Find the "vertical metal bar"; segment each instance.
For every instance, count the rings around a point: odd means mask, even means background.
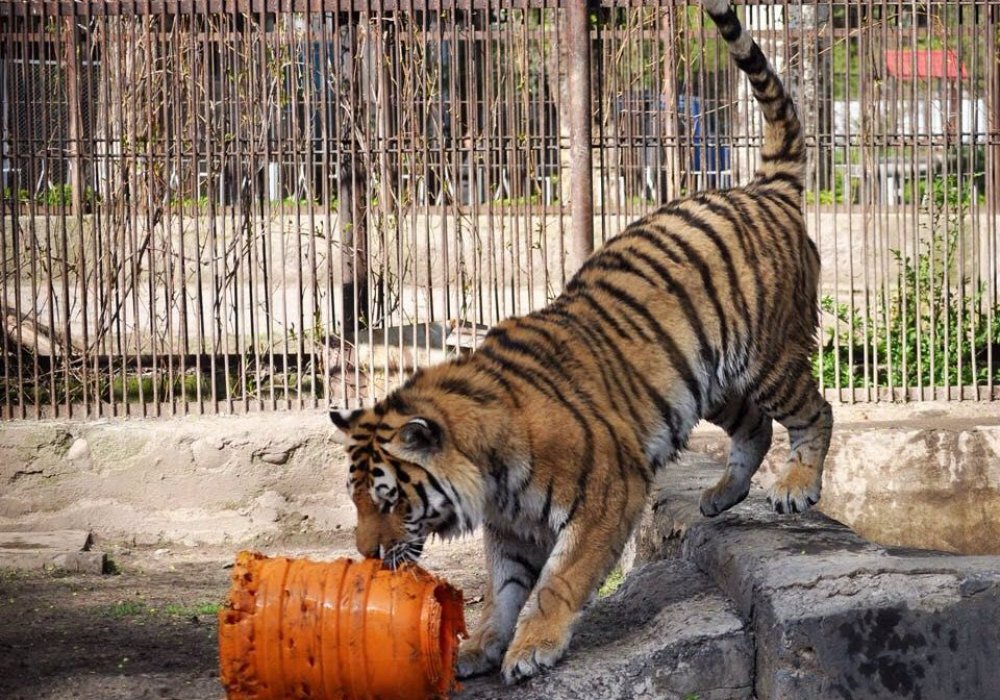
[[[160,94],[162,115],[163,161],[164,192],[161,199],[164,212],[162,256],[164,287],[163,304],[165,341],[160,349],[166,356],[157,385],[167,382],[159,400],[166,404],[170,415],[177,414],[177,379],[183,376],[182,371],[178,374],[174,367],[184,359],[178,356],[176,310],[183,309],[184,294],[177,295],[177,258],[183,260],[184,226],[184,184],[182,180],[186,171],[182,163],[182,140],[180,134],[181,115],[186,109],[183,85],[185,58],[180,40],[180,26],[184,21],[185,13],[179,12],[170,18],[165,14],[159,29],[163,54],[163,90]],[[179,247],[180,252],[175,252],[175,246]]]
[[[8,264],[16,261],[18,240],[16,232],[19,225],[19,197],[20,181],[16,176],[17,168],[11,166],[5,185],[5,189],[0,195],[0,290],[3,301],[0,305],[0,320],[4,325],[4,332],[0,333],[0,351],[5,359],[2,371],[3,393],[1,418],[7,419],[15,417],[14,406],[23,407],[25,403],[20,380],[24,355],[19,342],[15,342],[10,329],[11,314],[9,304],[12,298],[11,283],[17,284],[18,276]],[[10,123],[17,118],[11,114],[14,103],[9,77],[12,72],[5,63],[0,64],[0,132],[7,140],[12,136]],[[13,5],[0,6],[0,51],[9,60],[16,55],[13,47],[14,27]],[[18,145],[14,142],[7,145],[0,157],[7,156],[12,164],[18,161]],[[13,319],[19,329],[19,318],[16,314]]]
[[[1000,278],[1000,238],[998,234],[998,219],[1000,215],[1000,57],[1000,47],[997,42],[1000,29],[1000,4],[994,1],[983,9],[988,15],[986,47],[987,130],[986,145],[984,150],[986,175],[987,248],[987,260],[986,321],[988,329],[995,329],[1000,323],[1000,293],[998,289]],[[1000,399],[996,388],[1000,382],[1000,360],[997,356],[1000,344],[987,340],[985,364],[989,368],[986,383],[986,399]]]
[[[194,176],[192,191],[194,205],[192,254],[193,276],[183,270],[182,294],[192,297],[185,302],[183,351],[190,354],[193,342],[194,400],[186,399],[185,414],[189,411],[192,402],[198,414],[206,413],[205,394],[211,382],[206,382],[204,361],[206,352],[204,333],[205,318],[203,276],[203,261],[205,257],[202,245],[202,227],[214,225],[204,222],[205,217],[214,218],[213,198],[215,175],[215,158],[211,148],[204,138],[207,128],[200,128],[199,120],[205,105],[210,104],[208,76],[210,58],[205,48],[216,17],[207,11],[204,16],[193,16],[188,36],[187,49],[191,58],[190,88],[192,95],[186,132],[186,137],[190,145],[190,161]],[[206,178],[204,184],[206,194],[202,195],[202,172]],[[182,259],[182,269],[187,263]]]
[[[592,144],[591,48],[588,5],[587,0],[570,0],[565,7],[563,16],[566,24],[563,36],[568,42],[570,99],[569,103],[571,131],[570,155],[571,161],[571,186],[572,198],[570,204],[572,223],[569,259],[573,270],[578,269],[594,250],[593,212]]]

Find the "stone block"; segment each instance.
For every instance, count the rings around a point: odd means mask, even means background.
[[[771,513],[758,489],[745,502],[715,519],[702,518],[692,507],[699,490],[721,474],[721,464],[713,470],[701,457],[680,460],[664,477],[655,503],[661,504],[650,521],[660,523],[658,531],[683,531],[682,557],[704,571],[736,605],[755,641],[755,693],[760,700],[803,698],[842,698],[856,700],[891,698],[952,699],[957,698],[1000,699],[1000,556],[960,556],[934,551],[884,547],[865,540],[845,526],[815,511],[803,515],[781,516]]]
[[[102,574],[106,563],[106,556],[103,552],[87,551],[90,541],[90,535],[87,531],[69,530],[28,532],[0,532],[0,569],[56,569],[73,572]]]
[[[456,700],[486,700],[514,698],[521,700],[578,700],[585,697],[604,700],[661,699],[738,700],[752,697],[753,651],[745,626],[731,605],[712,582],[688,562],[670,558],[633,570],[619,590],[607,598],[596,600],[583,614],[564,660],[543,675],[510,688],[501,684],[499,673],[468,681]]]

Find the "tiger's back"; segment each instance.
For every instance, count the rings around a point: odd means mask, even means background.
[[[791,445],[789,462],[767,495],[778,512],[802,512],[818,500],[832,418],[810,372],[817,317],[818,252],[805,232],[801,203],[805,153],[799,119],[780,81],[725,1],[707,0],[702,4],[717,24],[737,65],[746,73],[766,121],[760,168],[748,186],[679,198],[633,224],[591,256],[548,308],[497,324],[472,356],[422,371],[372,409],[330,413],[352,455],[349,487],[358,506],[358,550],[393,562],[418,557],[428,534],[450,536],[482,526],[491,579],[482,624],[462,650],[460,675],[479,673],[500,663],[509,682],[553,664],[566,648],[574,618],[619,557],[647,499],[655,473],[683,448],[692,427],[703,417],[724,427],[732,439],[724,477],[702,495],[701,511],[712,517],[742,500],[771,442],[773,418],[788,427]]]

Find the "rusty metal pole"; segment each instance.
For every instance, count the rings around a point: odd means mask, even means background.
[[[575,272],[594,250],[593,193],[591,63],[591,48],[587,0],[569,0],[563,13],[564,29],[561,37],[568,43],[568,63],[570,139],[570,193],[571,236],[569,248],[569,263],[571,272]]]
[[[988,158],[987,162],[992,161],[992,188],[987,185],[987,198],[991,203],[995,214],[1000,210],[1000,141],[1000,75],[1000,46],[997,41],[997,37],[1000,32],[1000,5],[993,4],[989,8],[990,20],[986,34],[987,48],[986,54],[987,60],[992,62],[986,72],[988,83],[987,93],[990,106],[988,112],[991,116],[993,126],[989,129],[992,137],[990,147],[992,158]]]
[[[83,133],[80,93],[80,67],[79,40],[75,14],[64,19],[65,40],[64,45],[64,78],[66,82],[66,90],[68,114],[69,148],[70,155],[69,164],[69,184],[71,192],[71,213],[75,216],[82,215],[83,191],[82,164],[80,159]]]

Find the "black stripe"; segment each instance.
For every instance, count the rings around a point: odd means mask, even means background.
[[[602,349],[607,349],[606,345],[599,346],[593,342],[591,337],[596,331],[604,332],[600,327],[588,329],[579,324],[573,315],[561,309],[543,312],[555,317],[551,321],[569,330],[567,319],[572,319],[576,330],[575,339],[583,344],[587,349],[590,355],[602,361],[595,362],[597,371],[601,379],[605,392],[617,411],[621,413],[621,401],[624,400],[625,408],[630,415],[633,423],[640,427],[644,424],[643,417],[637,413],[633,402],[629,400],[629,393],[622,384],[621,380],[613,370],[612,364]],[[642,441],[640,435],[632,431],[638,442]]]
[[[724,13],[708,13],[717,26],[719,32],[728,43],[732,43],[738,39],[742,32],[742,26],[732,7],[729,7]]]
[[[580,386],[575,386],[575,393],[589,410],[594,419],[603,425],[611,442],[615,447],[616,455],[618,459],[618,466],[624,479],[626,464],[625,451],[619,439],[618,431],[614,429],[603,415],[595,407],[593,397]],[[542,328],[530,324],[531,317],[527,317],[518,322],[517,329],[531,331],[542,336],[550,345],[553,349],[552,357],[556,356],[559,346],[558,341],[547,331]],[[532,347],[517,342],[517,351],[525,353],[539,361],[543,361],[539,353]],[[565,369],[563,364],[556,365],[545,357],[544,362],[554,369],[558,368],[560,377],[567,378],[561,370]],[[584,487],[589,474],[581,473],[580,481],[580,488]],[[505,330],[496,334],[499,339],[510,338]],[[554,391],[559,391],[551,379],[546,377]]]
[[[797,192],[801,193],[803,184],[798,176],[792,173],[783,171],[779,171],[758,177],[757,182],[763,186],[759,189],[768,191],[769,196],[776,192],[774,189],[766,186],[772,183],[785,183],[793,187]],[[802,210],[801,200],[796,201],[786,195],[782,195],[786,199],[789,204],[790,208],[800,211]]]
[[[653,258],[641,251],[633,248],[626,248],[625,251],[643,260],[662,278],[658,280],[652,278],[636,267],[623,252],[615,249],[605,250],[600,256],[608,265],[607,269],[613,270],[637,277],[653,288],[662,291],[665,284],[667,291],[679,298],[692,331],[698,338],[703,361],[708,366],[714,365],[717,356],[694,310],[690,297],[683,288],[679,286],[667,270]],[[723,319],[719,318],[722,332],[722,345],[726,347],[728,332]],[[721,307],[717,307],[717,311],[721,317]]]
[[[496,486],[495,496],[497,508],[502,512],[507,512],[509,489],[507,482],[508,470],[507,466],[495,449],[491,449],[487,454],[486,462],[488,475],[495,482]]]
[[[431,510],[429,500],[428,501],[426,490],[423,484],[419,482],[415,482],[413,487],[419,498],[423,507],[423,515],[426,519]]]
[[[637,228],[629,227],[626,231],[619,235],[615,240],[627,240],[632,238],[636,238],[649,243],[659,250],[662,254],[673,262],[679,264],[685,263],[674,251],[667,247],[663,238],[667,232],[664,227],[657,227],[656,231],[647,227],[641,228]],[[666,214],[673,210],[673,206],[669,205],[661,209],[658,213],[662,214]]]
[[[496,395],[483,387],[475,385],[465,379],[457,377],[448,377],[438,382],[438,387],[446,392],[463,396],[470,399],[479,404],[487,404],[494,403],[499,399]]]
[[[633,336],[622,327],[615,318],[608,313],[604,308],[589,292],[579,291],[573,297],[583,301],[600,317],[603,322],[613,328],[620,337],[629,340],[633,340]]]
[[[520,408],[521,404],[517,394],[508,379],[502,373],[481,364],[477,362],[475,370],[489,376],[499,384],[504,389],[516,408]],[[470,357],[475,358],[477,353],[475,353]]]
[[[663,226],[661,235],[667,240],[643,236],[642,240],[648,241],[667,256],[681,264],[685,263],[670,251],[666,245],[667,241],[677,246],[687,259],[688,263],[694,265],[701,275],[702,284],[705,288],[705,292],[715,309],[721,323],[725,323],[727,317],[722,308],[722,303],[719,297],[719,292],[715,285],[715,280],[711,270],[703,258],[683,239]],[[672,215],[677,214],[680,210],[673,208],[668,212],[664,212]],[[739,305],[733,303],[734,307]]]
[[[642,325],[634,318],[631,315],[625,314],[618,317],[618,318],[632,328],[645,343],[652,343],[654,338],[648,335]],[[578,290],[576,295],[585,295],[595,309],[602,309],[602,317],[610,317],[607,313],[603,311],[603,306],[587,292]],[[602,276],[593,282],[594,286],[600,287],[607,282]],[[633,336],[625,336],[630,340]]]
[[[664,347],[674,367],[678,372],[695,401],[697,414],[701,414],[703,402],[702,389],[685,355],[679,348],[673,338],[652,315],[648,309],[624,289],[616,286],[605,280],[598,280],[596,285],[611,297],[624,304],[645,320],[647,325]]]
[[[636,391],[633,381],[640,381],[648,396],[655,404],[661,416],[665,418],[672,432],[672,441],[675,451],[680,449],[683,443],[677,414],[671,405],[660,394],[624,356],[614,341],[608,337],[601,326],[597,325],[583,329],[602,336],[606,345],[614,352],[621,365],[629,370],[625,374],[626,378]],[[617,324],[601,305],[588,294],[578,294],[577,297],[589,304],[594,311],[613,327],[619,328]],[[561,314],[576,325],[581,325],[576,316],[554,305],[549,308],[549,312]],[[679,261],[668,251],[664,251],[668,256]],[[642,236],[641,240],[650,240]]]
[[[554,399],[557,398],[544,388],[542,384],[535,375],[536,373],[529,371],[510,359],[500,355],[493,351],[491,347],[484,345],[477,350],[477,357],[488,360],[499,366],[501,372],[505,372],[516,376],[540,393]]]
[[[403,399],[399,389],[388,396],[381,402],[375,406],[374,410],[377,415],[384,415],[390,411],[394,411],[401,414],[408,414],[412,412],[412,408],[410,404]],[[407,384],[412,384],[413,377]]]
[[[552,321],[564,326],[573,325],[579,332],[578,339],[584,342],[594,355],[604,360],[599,367],[600,374],[616,410],[621,415],[622,411],[615,399],[623,399],[633,425],[632,435],[640,445],[645,441],[642,436],[645,432],[645,417],[637,413],[630,395],[639,393],[634,382],[634,376],[640,376],[634,366],[628,363],[621,351],[599,326],[588,328],[582,325],[574,315],[569,312],[560,309],[552,312],[561,317]],[[630,385],[629,391],[625,389],[617,373],[612,372],[611,377],[616,388],[612,392],[604,367],[612,365],[611,360],[590,340],[589,335],[596,336],[605,350],[610,350],[616,357],[620,366],[627,369],[624,374],[626,380]],[[652,472],[644,462],[640,459],[641,475],[648,486],[653,476]],[[649,397],[664,404],[670,412],[671,421],[674,417],[672,411],[646,381]],[[676,441],[676,427],[672,421],[669,426]],[[625,463],[619,463],[619,469],[624,471]]]
[[[677,298],[691,328],[697,337],[702,353],[703,362],[714,368],[718,364],[719,354],[711,344],[692,300],[686,289],[675,281],[669,271],[653,257],[640,249],[628,248],[630,253],[641,260],[663,279],[668,289]],[[713,300],[716,304],[716,311],[719,316],[721,343],[724,348],[728,346],[728,329],[722,314],[722,309],[717,300]]]
[[[633,394],[645,393],[646,397],[653,403],[660,416],[664,419],[671,430],[674,449],[679,450],[682,446],[679,424],[679,418],[675,410],[668,401],[663,398],[659,392],[627,358],[615,342],[605,332],[600,326],[590,329],[614,355],[616,360],[623,369],[625,378],[629,384]],[[567,312],[562,312],[566,322],[576,325],[584,330],[576,317]]]
[[[783,406],[781,413],[774,416],[775,420],[782,421],[787,418],[798,414],[806,405],[812,397],[811,384],[807,381],[804,387],[801,384],[802,378],[794,385],[799,394],[795,402],[790,406]]]
[[[518,586],[527,591],[531,591],[532,585],[525,582],[516,577],[509,577],[503,581],[505,582],[495,591],[494,598],[498,597],[509,585],[513,584]]]
[[[436,491],[443,496],[448,505],[454,509],[455,505],[452,499],[435,476],[427,469],[421,465],[413,462],[411,466],[423,472],[430,486]],[[417,481],[414,486],[415,489],[419,488],[423,490],[422,485]],[[426,492],[423,496],[426,497]]]
[[[749,306],[741,288],[738,283],[738,274],[732,259],[732,252],[712,226],[698,215],[680,207],[672,213],[685,221],[685,223],[699,231],[711,240],[718,250],[726,269],[734,308],[746,318],[749,313]],[[687,245],[677,234],[672,234],[672,240],[682,246]]]
[[[744,253],[745,260],[743,268],[751,270],[753,278],[757,313],[755,317],[748,317],[749,344],[753,345],[756,334],[760,332],[764,311],[764,306],[766,294],[766,287],[761,267],[761,259],[758,249],[758,241],[755,235],[756,231],[756,225],[730,190],[720,194],[723,204],[727,205],[731,210],[726,218],[732,225],[734,234],[739,242]],[[721,216],[726,207],[716,202],[711,202],[716,208],[711,210]],[[736,215],[732,216],[733,211]]]
[[[356,409],[348,415],[346,419],[342,416],[340,412],[336,410],[329,411],[329,416],[333,424],[337,427],[343,430],[347,429],[363,412],[363,409]],[[365,423],[363,425],[359,427],[365,427]]]
[[[777,83],[778,79],[770,67],[766,58],[755,42],[748,55],[742,58],[734,58],[735,63],[741,71],[747,75],[753,89],[755,98]]]
[[[722,306],[718,290],[715,284],[715,278],[704,259],[699,255],[695,249],[678,235],[668,234],[670,242],[677,246],[686,256],[689,262],[699,270],[706,295],[714,307],[720,323],[724,328],[729,321],[735,323],[737,319],[726,313]],[[736,313],[740,313],[740,305],[736,297],[737,292],[742,300],[744,316],[748,313],[746,302],[741,290],[733,290],[733,283],[735,271],[730,260],[724,258],[730,269],[730,294],[733,298],[733,306]],[[728,353],[734,351],[737,347],[729,347],[730,343],[728,341],[724,346],[724,352]],[[739,337],[738,329],[731,329],[731,335]],[[730,331],[726,331],[725,336],[729,337]],[[713,230],[709,235],[710,237],[715,235]],[[731,343],[738,347],[741,343]]]
[[[727,314],[723,310],[717,289],[714,282],[713,276],[707,264],[695,250],[680,238],[669,235],[669,231],[664,226],[659,234],[651,231],[638,232],[632,236],[649,243],[671,260],[682,265],[686,262],[672,252],[666,245],[667,240],[678,246],[687,257],[686,263],[693,265],[699,271],[706,295],[714,308],[722,329],[724,345],[728,342],[728,331],[726,327]],[[664,209],[663,214],[673,213],[673,209],[668,210]],[[670,236],[666,240],[662,239],[666,236]]]
[[[540,574],[540,569],[526,558],[524,556],[517,553],[509,553],[505,553],[505,558],[521,566],[529,575],[533,580],[537,580]]]
[[[773,255],[780,256],[781,260],[775,273],[780,274],[781,269],[788,270],[793,269],[795,261],[792,243],[792,238],[794,234],[790,231],[785,222],[780,220],[772,210],[764,194],[754,192],[751,196],[751,204],[755,206],[760,217],[765,220],[768,229],[772,235],[776,233],[783,239],[769,249]]]
[[[529,368],[508,362],[494,352],[490,346],[485,343],[479,350],[479,354],[497,363],[542,393],[566,408],[573,416],[583,434],[583,454],[584,464],[580,466],[580,480],[585,481],[594,468],[594,438],[589,424],[577,407],[567,400],[560,389],[552,382],[551,378],[540,376]],[[578,493],[578,498],[582,498],[582,493]],[[543,382],[547,388],[542,387]]]
[[[552,501],[553,497],[554,481],[553,477],[550,476],[546,490],[546,494],[541,513],[541,520],[543,524],[547,524],[551,509]]]

